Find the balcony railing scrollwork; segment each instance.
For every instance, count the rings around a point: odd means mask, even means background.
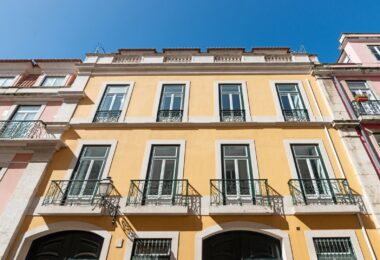
[[[354,109],[357,116],[376,115],[380,115],[380,100],[370,100],[366,101],[359,102],[355,101],[352,101],[352,105]]]
[[[172,180],[131,180],[130,187],[127,199],[127,206],[149,205],[184,206],[188,207],[189,203],[189,187],[188,180],[184,179],[176,179]]]
[[[54,135],[48,133],[46,129],[46,125],[43,121],[37,120],[30,120],[24,121],[10,120],[8,121],[0,121],[0,138],[9,139],[21,138],[26,139],[54,139]]]
[[[159,122],[182,122],[183,110],[160,110],[158,111],[157,120]]]
[[[220,120],[223,122],[245,122],[245,110],[220,110]]]
[[[289,121],[304,122],[310,121],[308,113],[309,112],[305,109],[283,109],[282,111],[285,121]]]
[[[96,112],[93,122],[103,123],[112,122],[118,122],[121,112],[121,110],[100,110]]]
[[[356,204],[356,200],[348,183],[347,179],[291,179],[288,183],[294,206],[295,205],[300,205],[321,204],[325,205],[338,204]]]

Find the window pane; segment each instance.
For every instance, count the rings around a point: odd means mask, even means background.
[[[248,162],[247,160],[238,160],[239,179],[244,180],[250,179],[249,175],[248,166],[247,168]]]
[[[101,169],[102,169],[104,161],[102,160],[94,160],[92,165],[91,170],[88,177],[89,180],[96,180],[100,178]]]
[[[0,80],[0,86],[7,87],[7,86],[11,86],[12,83],[14,78],[12,77],[1,77]]]
[[[283,109],[292,109],[289,98],[287,95],[281,95],[280,98],[281,104]]]
[[[300,175],[302,179],[313,179],[313,177],[309,170],[306,159],[297,159],[297,163]]]
[[[108,149],[108,147],[106,146],[91,146],[89,147],[85,147],[84,156],[85,157],[105,157],[107,153]]]
[[[225,110],[231,110],[230,100],[229,95],[223,94],[222,97],[221,102],[222,100],[222,109]]]
[[[33,111],[37,111],[39,110],[41,106],[37,105],[38,106],[27,106],[21,105],[23,106],[19,106],[17,110],[19,112],[23,112],[27,111],[28,112]]]
[[[183,89],[184,87],[180,85],[171,85],[169,86],[165,85],[164,88],[164,93],[182,93],[183,91]]]
[[[368,89],[368,88],[365,81],[347,81],[347,83],[350,89]]]
[[[292,147],[294,152],[296,156],[318,156],[318,155],[317,151],[316,146],[300,145],[295,145],[293,146]]]
[[[161,178],[161,171],[163,160],[153,160],[151,168],[151,172],[149,176],[150,179],[155,180],[160,180]]]
[[[228,180],[235,180],[236,178],[234,162],[234,160],[225,160],[225,178]]]
[[[121,110],[121,107],[123,102],[124,96],[119,94],[115,96],[115,98],[112,108],[111,106],[111,110]]]
[[[245,156],[248,154],[246,153],[247,147],[245,146],[223,146],[224,150],[224,155],[227,156]]]
[[[75,180],[84,180],[86,176],[86,174],[89,168],[91,161],[89,160],[81,160],[78,168],[75,174],[74,179]]]
[[[161,106],[161,110],[170,110],[171,99],[171,95],[164,95],[162,99]]]
[[[155,146],[154,149],[153,155],[156,156],[176,156],[177,148],[176,146]]]
[[[107,93],[112,94],[125,94],[127,91],[127,87],[125,86],[108,86],[107,89]]]
[[[46,76],[44,80],[42,86],[63,86],[64,84],[65,77],[63,76],[55,77],[57,76]]]
[[[236,85],[221,85],[221,92],[224,93],[230,93],[239,92],[239,90],[240,86]]]
[[[176,110],[181,110],[182,108],[182,98],[179,96],[175,96],[173,102],[173,108],[171,109]]]
[[[278,84],[276,85],[277,87],[279,92],[298,92],[297,87],[297,85],[291,84],[292,85],[282,84]]]
[[[110,110],[112,102],[113,97],[110,95],[106,95],[106,97],[105,95],[101,104],[100,109],[101,110],[107,111]]]
[[[292,100],[294,107],[294,109],[301,109],[303,108],[301,100],[299,95],[290,95],[290,97]]]
[[[232,105],[233,110],[241,110],[241,108],[240,95],[238,95],[234,94],[233,96],[232,94],[233,107]]]
[[[170,180],[174,178],[175,164],[175,160],[166,160],[165,164],[164,175],[163,174],[163,179],[168,180]]]

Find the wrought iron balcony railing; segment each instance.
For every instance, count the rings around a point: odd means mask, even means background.
[[[374,115],[380,115],[380,100],[370,100],[366,101],[359,102],[355,101],[352,101],[352,105],[354,109],[357,116]]]
[[[93,205],[101,203],[101,197],[99,194],[99,184],[101,180],[52,180],[46,195],[44,198],[42,205],[57,205],[61,206],[72,205]],[[114,205],[118,205],[119,199],[120,201],[120,196],[112,185],[112,191],[108,197],[107,195],[107,200]]]
[[[183,110],[159,110],[158,113],[157,118],[157,122],[182,122]]]
[[[356,200],[346,179],[291,179],[288,183],[294,206],[295,205],[324,204],[326,205],[331,204],[356,204]]]
[[[188,180],[182,179],[175,179],[173,180],[131,180],[130,188],[127,199],[127,206],[146,205],[169,205],[184,206],[188,206],[189,202],[189,187]]]
[[[220,120],[223,122],[245,122],[245,110],[220,110]]]
[[[212,179],[210,182],[210,204],[215,206],[224,205],[249,205],[272,206],[272,200],[270,194],[270,190],[267,179],[256,179],[234,180]]]
[[[0,121],[0,138],[9,139],[19,138],[28,139],[53,139],[54,137],[53,135],[48,133],[46,129],[46,125],[43,121],[37,120],[19,121],[13,120],[8,121]]]
[[[96,112],[93,122],[105,123],[110,122],[118,122],[121,112],[121,110],[100,110]]]
[[[282,111],[285,121],[292,121],[303,122],[310,121],[308,113],[309,112],[305,109],[283,109]]]

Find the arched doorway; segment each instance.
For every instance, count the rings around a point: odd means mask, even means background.
[[[281,250],[281,244],[278,239],[259,233],[247,231],[228,231],[209,237],[203,241],[202,252],[202,259],[205,260],[275,260],[282,259]]]
[[[82,231],[63,231],[60,232],[41,237],[33,241],[27,256],[26,260],[43,260],[47,259],[52,260],[57,259],[61,260],[72,259],[89,259],[94,260],[99,259],[104,238],[93,233]]]

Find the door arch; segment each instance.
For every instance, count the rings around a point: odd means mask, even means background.
[[[50,259],[54,260],[55,259],[92,259],[96,260],[100,258],[102,246],[104,241],[104,238],[96,234],[85,231],[63,231],[61,232],[53,233],[39,238],[33,241],[26,258],[27,260]]]
[[[281,241],[273,237],[260,233],[248,231],[227,231],[209,237],[203,240],[202,251],[202,259],[205,260],[277,260],[282,259],[281,248]]]

